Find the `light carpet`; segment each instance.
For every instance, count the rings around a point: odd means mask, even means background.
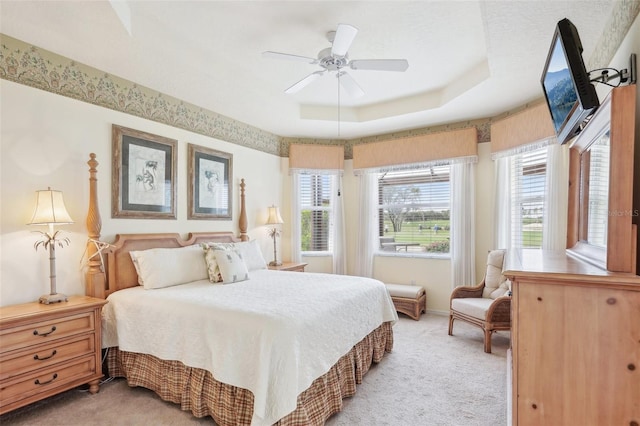
[[[455,322],[454,336],[447,336],[448,317],[426,314],[418,322],[401,315],[394,327],[394,349],[367,373],[355,396],[345,399],[343,410],[326,421],[328,426],[375,425],[452,425],[498,426],[507,424],[507,399],[506,395],[507,351],[509,344],[509,332],[502,332],[493,336],[492,354],[484,353],[481,329],[461,322]],[[179,409],[178,405],[163,401],[152,392],[141,388],[130,388],[122,378],[101,385],[100,393],[92,395],[85,391],[72,390],[0,416],[2,426],[111,425],[216,425],[210,417],[199,419]]]

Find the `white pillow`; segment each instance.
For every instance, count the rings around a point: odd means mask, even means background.
[[[234,250],[209,250],[214,253],[224,284],[238,282],[248,280],[249,276],[247,268],[242,258],[241,254]]]
[[[242,257],[249,272],[250,271],[262,269],[267,269],[267,264],[264,258],[260,248],[257,240],[254,240],[246,242],[240,242],[235,244],[235,248]]]
[[[143,285],[145,289],[155,289],[167,287],[204,279],[208,278],[207,268],[203,252],[200,246],[196,245],[179,248],[162,248],[137,251],[131,251],[130,254],[137,272],[139,284]]]
[[[202,244],[205,249],[209,248],[225,250],[233,250],[240,254],[245,263],[248,271],[263,269],[267,269],[267,264],[263,256],[257,240],[253,240],[246,242],[224,243],[219,243],[211,242]]]

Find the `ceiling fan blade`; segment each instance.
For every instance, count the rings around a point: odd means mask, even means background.
[[[264,58],[269,58],[289,60],[295,61],[306,62],[304,63],[314,64],[318,63],[318,59],[302,56],[289,54],[270,51],[266,51],[261,53]]]
[[[295,93],[299,91],[323,75],[325,71],[317,71],[312,73],[296,83],[285,90],[285,93],[290,94]]]
[[[357,70],[367,70],[390,71],[395,71],[402,72],[406,71],[409,65],[407,59],[372,59],[370,60],[354,60],[350,61],[349,65],[352,69]]]
[[[339,80],[340,84],[346,91],[350,96],[355,98],[363,96],[365,93],[364,91],[350,75],[343,71],[340,71],[336,76]]]
[[[357,35],[358,29],[350,25],[346,24],[339,24],[336,31],[333,42],[331,53],[333,55],[342,57],[345,56],[355,37]]]

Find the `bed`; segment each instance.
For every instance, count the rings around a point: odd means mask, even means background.
[[[240,237],[231,232],[191,233],[185,240],[178,234],[140,234],[118,235],[110,248],[101,252],[94,247],[86,274],[87,294],[109,300],[103,311],[103,347],[106,351],[106,367],[110,376],[125,377],[130,386],[140,386],[153,390],[163,399],[176,403],[197,417],[211,416],[218,425],[319,425],[342,408],[342,399],[355,394],[357,385],[373,363],[378,363],[393,346],[392,324],[398,318],[384,284],[368,278],[271,270],[261,267],[249,268],[247,278],[228,284],[212,284],[207,278],[154,289],[145,289],[149,276],[136,271],[131,255],[160,249],[188,251],[190,256],[204,243],[247,248],[244,180],[241,182]],[[90,170],[90,208],[87,222],[90,240],[99,240],[99,217],[95,200],[95,163]],[[144,276],[145,286],[138,283]],[[160,276],[171,275],[162,270]]]

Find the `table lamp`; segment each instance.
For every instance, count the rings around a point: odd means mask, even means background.
[[[62,192],[49,189],[36,191],[37,197],[36,206],[31,221],[27,224],[32,225],[49,225],[49,232],[37,231],[42,234],[43,238],[34,244],[36,250],[41,246],[50,253],[50,283],[51,289],[50,294],[44,295],[40,297],[39,302],[45,304],[66,301],[68,300],[66,295],[57,293],[56,288],[55,249],[57,244],[60,248],[69,244],[69,239],[65,238],[61,239],[57,238],[60,231],[54,232],[54,226],[74,223],[67,211],[63,199]]]
[[[266,221],[267,225],[278,225],[284,223],[279,211],[279,208],[275,206],[271,206],[269,209],[269,214],[267,222]],[[274,260],[268,264],[270,266],[279,266],[283,264],[277,260],[276,239],[279,236],[280,232],[275,226],[269,230],[269,235],[273,238],[274,250]]]

